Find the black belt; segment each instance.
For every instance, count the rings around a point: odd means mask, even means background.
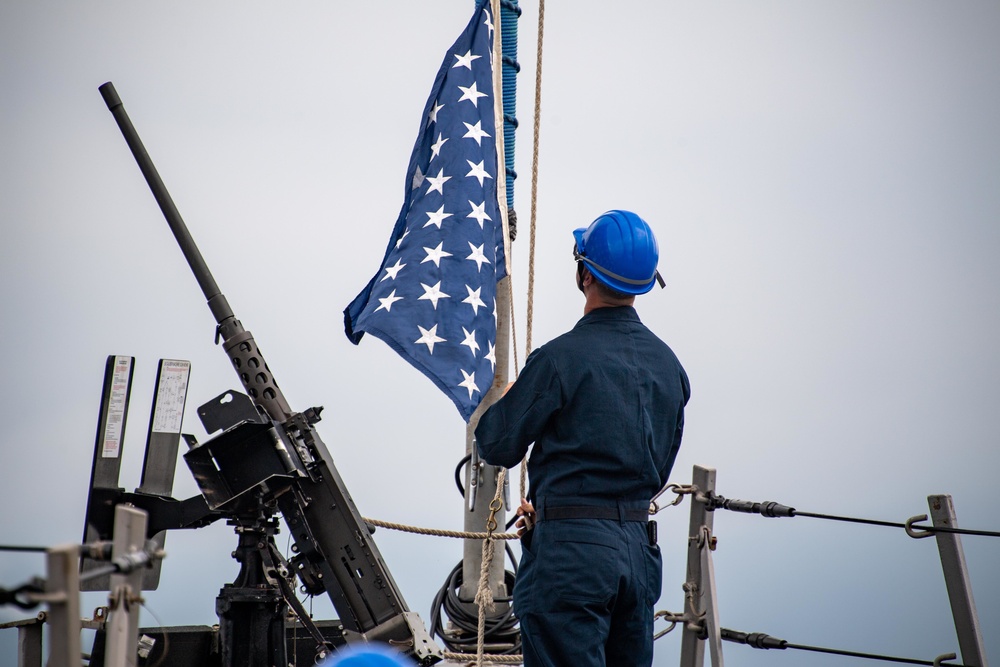
[[[540,509],[536,517],[536,521],[571,519],[602,519],[617,520],[621,519],[631,522],[646,522],[649,517],[648,509],[625,509],[620,511],[618,507],[574,506],[551,506]]]

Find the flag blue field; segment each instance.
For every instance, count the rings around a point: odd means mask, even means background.
[[[490,8],[480,2],[469,24],[447,54],[439,70],[425,108],[405,180],[404,202],[378,272],[345,310],[345,332],[356,345],[367,332],[383,340],[431,380],[454,402],[467,422],[491,385],[495,373],[496,309],[496,282],[506,275],[507,237],[501,201],[502,138],[497,130],[493,45],[496,33]]]

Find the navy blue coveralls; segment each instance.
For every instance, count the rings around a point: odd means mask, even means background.
[[[480,456],[491,464],[512,467],[523,458],[530,443],[535,443],[528,465],[537,524],[522,539],[522,557],[514,589],[514,610],[520,621],[525,667],[650,666],[652,659],[653,606],[661,593],[662,563],[659,547],[650,544],[646,527],[650,499],[665,485],[682,439],[684,407],[690,395],[688,377],[671,349],[643,325],[632,307],[597,308],[584,316],[572,330],[532,352],[510,391],[483,414],[475,433]]]

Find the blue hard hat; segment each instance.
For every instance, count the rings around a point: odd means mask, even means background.
[[[400,653],[386,646],[375,644],[358,644],[345,646],[337,649],[320,667],[414,667],[415,663],[407,659]]]
[[[601,215],[587,228],[576,229],[573,233],[575,239],[574,258],[584,263],[598,281],[614,290],[625,294],[636,295],[648,293],[657,281],[663,284],[657,271],[658,247],[654,234],[648,224],[634,212],[613,209]]]

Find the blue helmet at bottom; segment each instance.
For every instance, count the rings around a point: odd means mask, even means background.
[[[577,261],[583,262],[599,282],[618,292],[631,295],[638,295],[648,293],[657,281],[663,282],[657,271],[658,257],[658,246],[655,236],[647,223],[635,213],[623,210],[611,210],[598,217],[589,227],[577,229],[573,233],[575,240],[574,256]]]
[[[338,648],[328,659],[321,663],[320,667],[414,667],[415,663],[387,646],[375,644],[357,644]]]

